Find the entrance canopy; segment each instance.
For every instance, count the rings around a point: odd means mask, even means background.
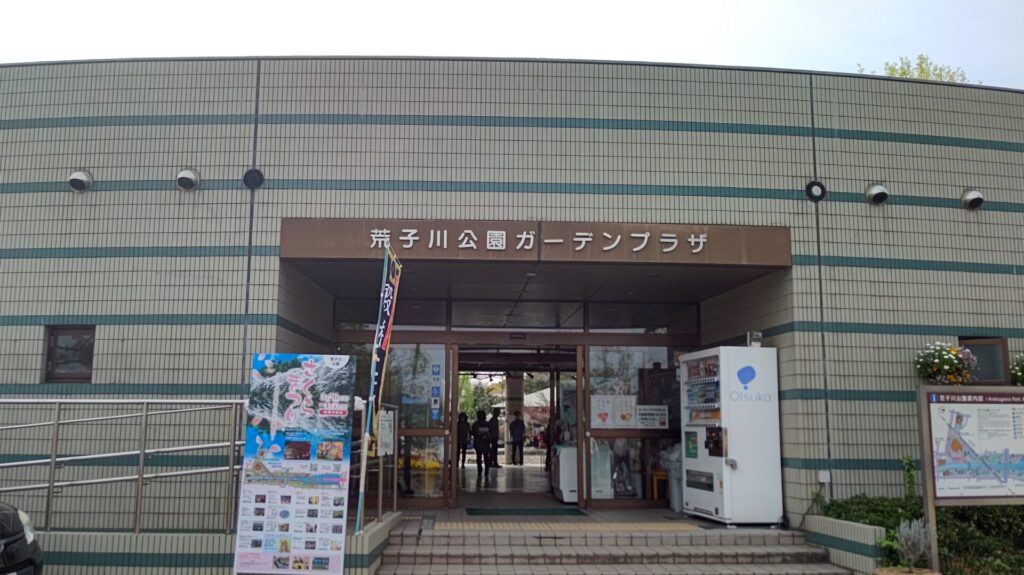
[[[453,262],[412,260],[404,262],[396,314],[396,325],[429,327],[445,325],[446,306],[450,305],[452,328],[528,330],[533,329],[583,329],[586,314],[592,329],[684,329],[696,320],[696,306],[699,302],[781,269],[777,267],[686,266],[657,264],[548,263],[532,262]],[[343,324],[374,325],[380,288],[382,261],[375,260],[326,260],[290,259],[285,260],[336,298],[337,320]]]
[[[345,330],[367,330],[375,326],[384,246],[390,245],[404,265],[395,319],[396,330],[451,331],[461,330],[630,332],[646,334],[697,334],[699,302],[791,265],[791,244],[789,228],[644,223],[333,219],[288,219],[282,220],[281,258],[335,297],[335,326]],[[545,344],[561,344],[547,337]]]

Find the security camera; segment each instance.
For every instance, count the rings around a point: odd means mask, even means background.
[[[75,171],[69,176],[68,183],[71,190],[78,192],[84,192],[90,189],[93,183],[93,178],[90,172],[83,170]]]
[[[865,191],[865,195],[868,202],[874,205],[879,205],[885,203],[889,197],[889,192],[885,186],[880,184],[872,184],[867,187]]]
[[[176,182],[178,189],[185,191],[193,191],[199,189],[200,185],[200,177],[197,171],[190,169],[183,170],[177,175]]]
[[[969,210],[975,210],[981,207],[985,201],[983,195],[977,190],[970,189],[964,192],[961,198],[962,205]]]

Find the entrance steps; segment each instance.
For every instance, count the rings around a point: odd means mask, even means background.
[[[614,524],[563,523],[560,528],[551,529],[551,524],[538,524],[539,532],[520,522],[507,530],[490,523],[474,529],[472,522],[462,522],[455,528],[415,531],[400,529],[392,532],[389,547],[384,550],[379,575],[474,575],[478,574],[567,575],[653,575],[657,574],[774,575],[847,575],[848,571],[829,564],[827,552],[822,548],[806,544],[802,533],[764,529],[665,529],[679,525],[629,523],[616,530]]]

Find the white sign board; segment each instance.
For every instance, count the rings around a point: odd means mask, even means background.
[[[244,457],[239,499],[234,569],[235,574],[269,574],[307,571],[338,575],[343,574],[348,502],[352,422],[352,399],[355,389],[355,363],[347,356],[280,354],[254,354],[252,363],[250,396],[247,403]]]
[[[637,405],[636,412],[637,427],[643,429],[669,429],[669,414],[667,405]]]
[[[626,396],[594,395],[591,399],[591,428],[599,429],[635,428],[637,417],[636,397],[631,395]]]
[[[955,498],[1007,498],[1024,496],[1024,395],[973,392],[968,386],[951,393],[927,393],[935,493],[936,500]]]
[[[395,410],[381,410],[379,413],[379,425],[377,442],[378,448],[378,454],[382,456],[394,454],[394,440]]]

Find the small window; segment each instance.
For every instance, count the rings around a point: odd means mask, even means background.
[[[1010,383],[1007,340],[1003,338],[993,338],[959,337],[959,344],[971,350],[979,361],[974,376],[973,385],[1006,385]]]
[[[46,383],[90,383],[92,378],[95,336],[95,327],[62,327],[48,327],[48,341],[46,371]]]

